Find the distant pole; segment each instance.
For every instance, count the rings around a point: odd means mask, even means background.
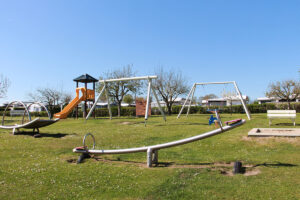
[[[87,104],[87,82],[85,82],[85,98],[86,96],[84,103],[84,107],[83,118],[87,117],[86,116]]]
[[[76,119],[78,119],[78,104],[76,107]],[[76,82],[76,87],[77,89],[79,85],[77,81]]]
[[[92,101],[94,105],[95,102],[95,82],[93,82],[93,85],[94,97]],[[94,109],[93,114],[95,120],[96,117],[96,113]]]

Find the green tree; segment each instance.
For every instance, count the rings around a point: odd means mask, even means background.
[[[128,94],[124,96],[123,101],[124,103],[128,103],[129,105],[133,103],[134,99],[132,95],[130,94]]]

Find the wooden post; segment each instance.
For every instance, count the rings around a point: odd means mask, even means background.
[[[85,95],[86,99],[84,101],[84,107],[83,118],[87,117],[86,116],[87,104],[87,82],[85,82]]]
[[[95,102],[95,82],[93,82],[94,98],[92,101],[94,105]],[[96,113],[94,109],[93,114],[95,120],[96,117]]]
[[[236,174],[243,173],[243,169],[242,164],[240,161],[236,161],[235,163],[234,161],[233,174]]]
[[[76,107],[76,119],[78,119],[78,104]],[[78,88],[78,82],[76,80],[76,88]]]

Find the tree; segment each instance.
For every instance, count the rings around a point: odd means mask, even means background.
[[[180,71],[174,72],[176,71],[171,70],[167,72],[164,71],[163,68],[159,68],[155,74],[159,77],[153,81],[153,87],[157,90],[159,94],[162,98],[166,105],[168,110],[168,114],[171,115],[172,107],[176,98],[180,95],[186,94],[188,91],[188,87],[186,79],[183,77],[181,72]]]
[[[106,83],[107,85],[109,96],[113,98],[113,100],[117,103],[118,109],[118,115],[120,118],[121,112],[121,104],[124,98],[124,96],[130,93],[135,93],[140,89],[141,85],[142,84],[138,81],[131,80],[129,81],[124,81],[112,82]],[[135,72],[133,70],[131,65],[127,65],[120,69],[105,74],[105,79],[115,79],[120,78],[131,77],[135,76]],[[97,91],[100,91],[103,87],[103,83],[98,85]]]
[[[128,94],[124,96],[123,101],[124,102],[129,104],[129,105],[133,103],[134,100],[132,95],[130,94]]]
[[[63,92],[61,92],[62,96],[61,99],[61,103],[65,105],[66,104],[70,103],[73,98],[73,95],[69,93]]]
[[[4,98],[6,95],[8,89],[10,85],[10,82],[8,78],[3,76],[1,73],[0,78],[0,98]]]
[[[59,106],[57,105],[69,103],[71,101],[72,97],[73,96],[69,94],[52,88],[47,88],[49,87],[45,88],[39,88],[33,93],[29,93],[28,96],[34,101],[40,101],[46,104],[47,105],[50,112],[52,114],[58,110],[54,109]]]
[[[300,84],[298,81],[290,80],[286,80],[284,81],[279,82],[281,81],[274,82],[270,84],[268,89],[266,93],[266,96],[270,98],[278,98],[286,100],[288,104],[288,109],[291,109],[290,102],[300,97]]]
[[[209,94],[202,97],[203,100],[213,99],[217,98],[217,95],[213,94]]]

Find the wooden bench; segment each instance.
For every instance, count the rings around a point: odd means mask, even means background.
[[[269,126],[272,124],[271,120],[274,119],[290,119],[294,122],[293,123],[295,127],[296,114],[296,110],[268,110],[267,112],[267,116],[269,120]]]

